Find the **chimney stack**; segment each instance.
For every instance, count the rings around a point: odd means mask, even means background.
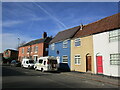
[[[80,26],[80,30],[84,29],[83,28],[83,24],[81,22]]]
[[[44,32],[42,37],[45,38],[47,37],[47,33],[45,32]]]

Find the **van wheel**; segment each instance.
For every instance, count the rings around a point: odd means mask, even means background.
[[[30,69],[30,66],[28,66],[28,69]]]
[[[35,71],[37,71],[37,67],[35,67]]]
[[[23,68],[24,68],[22,64],[21,66]]]
[[[44,72],[43,68],[41,68],[41,72]]]

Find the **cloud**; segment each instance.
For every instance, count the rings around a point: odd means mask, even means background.
[[[15,20],[17,21],[12,21],[8,20],[10,21],[3,21],[1,25],[0,23],[0,25],[4,27],[8,27],[15,26],[15,25],[23,23],[23,21]]]
[[[17,49],[16,48],[18,45],[18,38],[20,38],[20,43],[24,41],[29,42],[27,41],[34,40],[30,37],[22,35],[18,35],[14,33],[2,33],[4,34],[0,34],[0,38],[2,35],[2,46],[1,45],[0,43],[0,47],[2,47],[2,48],[2,50],[0,52],[2,52],[7,49],[9,48],[13,49]]]
[[[34,2],[33,3],[42,10],[48,15],[52,18],[58,23],[60,24],[65,28],[67,28],[66,25],[57,18],[50,13],[45,9],[39,5]]]

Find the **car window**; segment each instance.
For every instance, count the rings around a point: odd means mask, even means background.
[[[39,59],[39,63],[41,63],[42,65],[43,60],[41,59]]]
[[[28,64],[28,61],[25,62]]]
[[[35,63],[34,62],[33,60],[29,60],[30,65],[31,63]]]
[[[46,61],[44,61],[44,65],[46,65]]]

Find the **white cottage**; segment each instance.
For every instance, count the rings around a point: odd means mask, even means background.
[[[119,71],[120,67],[120,45],[119,47],[120,43],[120,19],[118,22],[118,16],[120,16],[120,13],[116,14],[112,16],[105,18],[97,22],[98,23],[98,27],[97,28],[102,29],[98,31],[101,31],[96,33],[97,34],[93,34],[93,40],[94,62],[94,69],[96,74],[101,74],[109,76],[120,77],[120,69]]]

